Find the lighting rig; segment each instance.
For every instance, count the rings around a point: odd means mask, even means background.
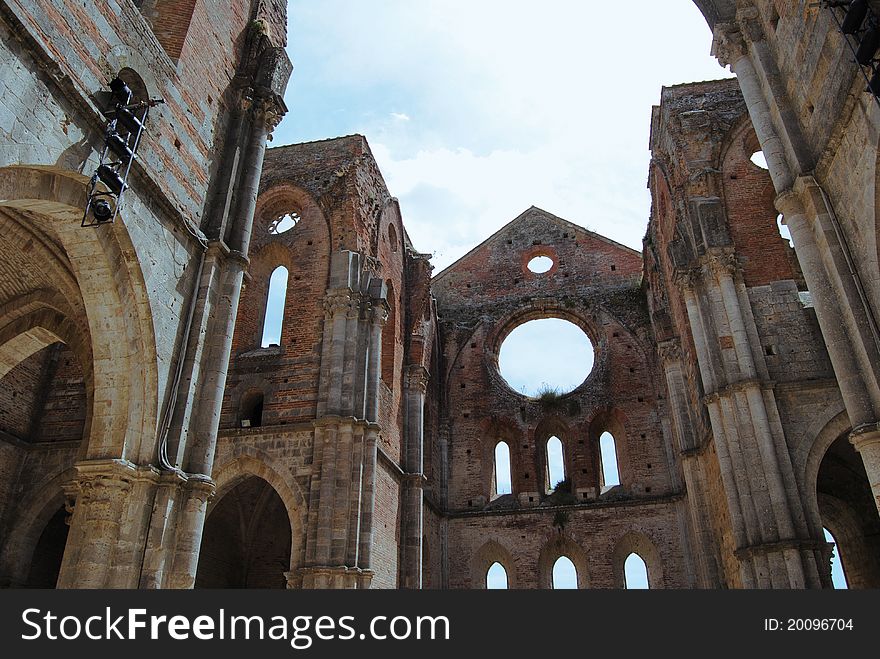
[[[823,0],[819,5],[829,9],[836,25],[845,38],[867,84],[867,91],[871,93],[880,106],[880,61],[877,57],[877,53],[880,48],[880,3],[876,0]]]
[[[105,143],[100,156],[99,164],[90,181],[89,194],[82,221],[82,227],[91,227],[114,222],[119,213],[128,184],[128,178],[142,138],[145,132],[150,108],[165,102],[160,98],[132,103],[132,91],[122,79],[116,77],[109,84],[107,108],[103,113],[108,120],[105,131]],[[99,187],[99,182],[103,184],[103,188]]]

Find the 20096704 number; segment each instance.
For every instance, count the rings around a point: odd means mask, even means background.
[[[766,618],[764,621],[764,631],[853,631],[853,619],[816,618],[792,618],[784,619]]]

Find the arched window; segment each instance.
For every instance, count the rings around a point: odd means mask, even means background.
[[[602,467],[603,483],[603,491],[620,484],[615,439],[609,432],[604,432],[600,437],[600,452]]]
[[[559,557],[553,565],[552,576],[552,583],[553,589],[578,589],[578,584],[577,571],[575,565],[568,557],[563,555]]]
[[[498,562],[492,564],[487,572],[486,579],[486,589],[499,589],[503,590],[508,589],[508,582],[507,573],[504,567]]]
[[[548,491],[552,490],[561,482],[565,480],[566,475],[563,446],[562,442],[557,436],[552,436],[547,442],[546,450],[547,464],[547,476],[548,480],[547,487]]]
[[[381,379],[388,387],[393,389],[394,384],[395,364],[395,353],[397,324],[396,313],[396,301],[394,287],[391,281],[386,282],[387,291],[388,317],[382,332]]]
[[[631,553],[627,558],[624,564],[625,584],[626,589],[650,589],[646,564],[642,558],[636,553]]]
[[[501,441],[495,446],[494,457],[493,490],[493,498],[512,493],[510,454],[510,450],[507,442]]]
[[[270,279],[261,344],[262,347],[268,347],[272,345],[280,345],[286,298],[288,278],[288,270],[283,266],[279,266],[273,272]]]
[[[262,392],[258,391],[247,392],[242,398],[240,415],[241,421],[241,426],[245,428],[250,427],[260,427],[262,424],[262,420],[264,404],[264,396]]]
[[[848,589],[848,583],[843,568],[839,553],[839,546],[834,537],[828,529],[823,529],[826,542],[833,544],[831,559],[831,570],[832,582],[835,589]]]

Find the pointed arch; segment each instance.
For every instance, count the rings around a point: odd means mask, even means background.
[[[513,558],[509,551],[495,540],[489,540],[476,551],[472,560],[471,589],[487,589],[487,577],[489,569],[496,563],[500,564],[506,572],[508,589],[516,589],[518,581]]]
[[[26,496],[17,507],[0,546],[0,585],[22,586],[27,582],[32,558],[40,538],[48,523],[65,504],[64,487],[77,477],[75,469],[71,468],[52,477],[41,487]]]
[[[585,589],[590,587],[590,581],[587,556],[585,551],[571,539],[561,535],[557,535],[549,540],[541,550],[538,560],[538,586],[542,589],[553,589],[553,569],[560,557],[565,556],[574,565],[577,575],[577,589]]]
[[[625,534],[617,543],[612,555],[612,565],[615,588],[626,589],[626,573],[625,568],[627,559],[633,554],[637,554],[644,563],[647,571],[648,588],[653,589],[663,588],[665,584],[661,557],[652,540],[644,532],[632,530]]]
[[[301,490],[295,481],[289,478],[285,479],[276,470],[271,467],[272,461],[264,452],[248,447],[241,447],[234,458],[216,467],[213,473],[213,478],[216,484],[216,494],[208,506],[208,515],[236,485],[253,476],[266,481],[278,495],[282,501],[288,516],[291,532],[290,571],[290,585],[299,585],[296,570],[304,564],[304,516],[307,510],[306,502]]]

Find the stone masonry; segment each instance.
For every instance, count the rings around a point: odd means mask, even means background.
[[[557,560],[571,560],[579,588],[626,588],[624,565],[634,554],[644,563],[650,588],[831,588],[829,530],[851,588],[880,587],[880,334],[874,310],[880,302],[880,262],[875,203],[880,106],[865,86],[831,8],[793,0],[695,1],[711,27],[713,52],[738,78],[665,87],[652,115],[648,184],[653,203],[640,253],[539,208],[529,208],[440,274],[409,239],[398,202],[388,190],[365,138],[359,135],[266,149],[272,131],[286,111],[282,98],[292,67],[285,54],[286,4],[283,0],[0,1],[0,568],[0,586],[82,588],[486,588],[489,568],[503,567],[509,588],[551,588]],[[142,98],[160,98],[134,167],[122,212],[112,225],[80,227],[89,181],[104,141],[100,93],[118,75]],[[513,390],[499,373],[500,344],[522,323],[545,318],[566,319],[584,331],[596,353],[591,373],[574,391],[531,397]],[[607,484],[600,437],[611,433],[621,483]],[[503,441],[510,451],[511,493],[499,493],[496,448]],[[548,439],[561,440],[566,480],[550,483]],[[553,263],[542,275],[527,266],[538,255]],[[751,160],[761,150],[769,169]]]

